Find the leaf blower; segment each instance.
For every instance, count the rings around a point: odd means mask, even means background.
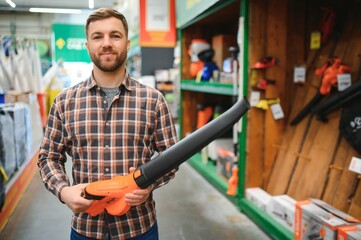
[[[161,153],[156,157],[138,168],[133,172],[125,176],[117,176],[109,180],[101,180],[88,184],[84,189],[82,195],[87,199],[95,200],[91,206],[85,211],[92,216],[96,216],[105,210],[112,215],[124,215],[131,207],[125,202],[124,197],[126,193],[130,193],[137,189],[145,189],[167,173],[176,168],[215,139],[228,130],[249,110],[250,106],[247,99],[243,97],[228,110],[220,116],[199,129]]]

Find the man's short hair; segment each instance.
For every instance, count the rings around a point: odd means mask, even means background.
[[[122,21],[126,34],[127,39],[128,37],[128,24],[126,19],[125,16],[116,10],[111,8],[99,8],[90,14],[86,22],[85,31],[87,38],[88,36],[88,27],[90,23],[95,21],[104,19],[112,17],[114,17]]]

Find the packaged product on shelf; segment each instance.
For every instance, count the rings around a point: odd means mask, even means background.
[[[281,195],[277,196],[273,196],[269,202],[266,207],[266,212],[283,225],[293,232],[294,230],[294,220],[296,203],[297,201],[287,195]]]
[[[0,159],[3,166],[5,170],[5,172],[8,178],[12,176],[16,169],[15,153],[14,130],[13,120],[10,115],[10,114],[4,111],[3,112],[1,106],[0,108]]]
[[[294,235],[296,240],[305,239],[324,239],[337,240],[338,230],[341,227],[354,225],[360,221],[351,216],[336,209],[330,205],[320,200],[316,199],[311,199],[302,201],[296,203],[295,224],[295,230]]]
[[[20,168],[20,166],[24,163],[28,156],[27,149],[26,124],[26,105],[21,103],[14,103],[16,104],[4,105],[3,109],[1,110],[7,113],[10,115],[13,121],[13,129],[14,139],[13,139],[15,146],[15,156],[16,168]]]
[[[246,191],[246,199],[247,199],[262,210],[265,211],[266,211],[266,207],[270,200],[271,200],[272,196],[261,188],[256,187],[254,188],[247,188]]]
[[[340,227],[338,230],[338,240],[357,240],[361,239],[361,224],[356,225]]]

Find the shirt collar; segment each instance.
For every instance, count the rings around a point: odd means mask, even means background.
[[[134,80],[131,78],[129,73],[127,69],[125,69],[125,78],[124,80],[119,87],[120,89],[122,86],[123,85],[127,90],[132,91],[134,89],[135,85]],[[98,87],[97,83],[94,78],[92,73],[90,77],[87,79],[86,84],[86,88],[89,90]]]

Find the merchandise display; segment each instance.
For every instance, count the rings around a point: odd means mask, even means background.
[[[341,64],[341,59],[335,56],[334,58],[326,62],[320,69],[316,69],[315,74],[322,77],[321,85],[319,90],[311,100],[293,119],[290,124],[294,125],[298,123],[308,114],[314,109],[325,96],[330,94],[337,83],[337,74],[350,73],[350,67],[345,65]]]
[[[211,47],[209,43],[207,43],[207,41],[203,39],[193,39],[189,48],[187,52],[190,58],[191,62],[190,69],[190,73],[192,77],[196,77],[198,73],[202,70],[204,66],[204,62],[199,59],[198,54],[206,50],[209,50]]]
[[[129,206],[124,206],[123,195],[130,191],[149,186],[156,178],[186,161],[202,176],[273,239],[330,239],[334,240],[361,239],[361,226],[357,219],[361,219],[361,185],[359,172],[350,170],[352,159],[361,159],[361,37],[358,28],[361,22],[361,1],[292,1],[288,0],[272,1],[231,0],[217,1],[187,1],[175,0],[176,9],[175,20],[177,46],[169,51],[175,62],[160,55],[161,50],[154,48],[155,54],[150,54],[151,64],[147,63],[144,50],[150,47],[140,46],[138,32],[129,34],[130,49],[137,48],[135,53],[128,51],[126,69],[142,83],[155,88],[162,93],[170,108],[180,142],[175,146],[128,175],[89,184],[83,193],[85,198],[96,200],[88,212],[95,217],[105,210],[116,215],[124,214]],[[17,18],[25,22],[11,20],[14,34],[0,34],[0,209],[4,203],[11,181],[21,176],[21,171],[37,149],[39,138],[34,137],[34,130],[42,135],[51,103],[61,90],[79,81],[92,69],[92,63],[75,63],[49,56],[49,69],[41,75],[41,60],[35,37],[19,34],[28,24],[19,13]],[[237,112],[232,127],[220,135],[208,136],[214,132],[222,130],[225,123],[223,114],[242,97],[251,102],[251,108]],[[61,46],[51,38],[53,20],[74,21],[73,17],[37,14],[49,35],[44,37],[50,50]],[[158,62],[166,62],[170,66],[157,68],[151,73],[142,75],[143,67]],[[138,31],[138,25],[131,23],[128,28]],[[154,32],[154,37],[162,37],[164,32]],[[146,26],[163,28],[155,22]],[[5,11],[9,17],[18,11]],[[163,158],[172,159],[162,166]],[[131,16],[132,21],[138,21],[139,16]],[[154,11],[155,7],[147,9],[147,13]],[[110,185],[111,191],[105,190]]]
[[[301,201],[296,203],[295,222],[295,240],[308,239],[315,239],[319,238],[324,239],[337,239],[338,229],[341,227],[353,225],[360,221],[347,214],[341,212],[333,207],[322,201],[317,199],[312,199],[310,200]]]

